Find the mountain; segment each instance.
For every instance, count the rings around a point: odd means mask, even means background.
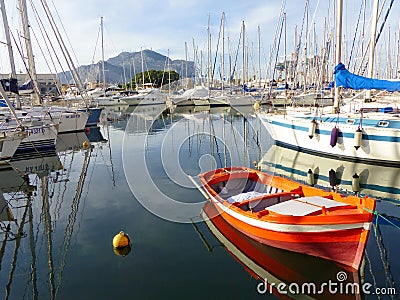
[[[142,56],[143,58],[143,70],[167,70],[169,65],[170,69],[175,71],[180,74],[180,77],[186,77],[186,60],[172,60],[161,54],[151,50],[144,50],[141,52],[122,52],[118,55],[105,61],[105,79],[107,83],[124,83],[124,68],[125,70],[125,75],[127,82],[134,76],[135,72],[138,73],[142,72]],[[102,72],[101,61],[96,64],[85,65],[78,67],[78,72],[83,82],[84,81],[102,81]],[[194,63],[191,61],[187,61],[187,71],[188,77],[194,77]],[[67,76],[68,80],[71,80],[71,76],[68,71]]]

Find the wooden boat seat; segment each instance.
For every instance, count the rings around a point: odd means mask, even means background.
[[[321,207],[329,208],[345,206],[349,206],[349,204],[337,201],[323,197],[319,196],[307,196],[309,197],[304,197],[298,198],[295,200]]]
[[[346,207],[350,207],[348,204],[318,196],[310,196],[308,197],[303,197],[286,201],[267,207],[268,211],[284,215],[301,216],[305,216],[316,213],[325,209],[331,208]]]
[[[289,201],[282,202],[268,207],[267,209],[268,211],[284,215],[300,216],[304,216],[309,215],[318,211],[322,210],[321,207],[305,203],[305,202],[294,200],[287,200]]]

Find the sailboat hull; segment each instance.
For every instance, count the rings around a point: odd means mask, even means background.
[[[362,128],[362,137],[360,147],[355,147],[355,133],[360,126],[357,119],[353,118],[340,119],[340,123],[336,121],[335,116],[325,117],[322,122],[317,120],[317,125],[314,135],[310,138],[309,129],[313,116],[302,117],[266,114],[259,113],[258,116],[271,135],[278,145],[281,145],[305,152],[336,158],[385,165],[400,164],[400,120],[387,120],[382,119],[368,120],[362,121],[366,123]],[[331,147],[331,135],[332,131],[335,127],[339,129],[336,144]]]

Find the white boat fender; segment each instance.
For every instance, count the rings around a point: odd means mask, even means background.
[[[311,169],[309,169],[307,173],[307,182],[310,186],[314,186],[315,184],[315,180],[314,175]]]
[[[360,191],[360,179],[358,174],[356,172],[352,177],[352,188],[353,192],[357,193],[358,192]]]
[[[339,134],[339,130],[336,126],[332,129],[331,133],[331,137],[330,142],[331,147],[334,147],[336,145],[338,138]]]
[[[312,139],[315,133],[316,129],[316,127],[317,123],[315,119],[313,119],[310,123],[308,133],[309,138]]]
[[[362,140],[362,130],[359,126],[358,128],[354,134],[354,146],[357,151],[360,148]]]

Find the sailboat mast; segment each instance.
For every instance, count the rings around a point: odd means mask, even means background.
[[[106,85],[105,74],[105,70],[104,53],[104,39],[103,22],[103,17],[101,17],[101,25],[100,23],[101,29],[101,39],[102,57],[102,74],[103,86],[104,92],[105,94]]]
[[[15,64],[12,47],[10,35],[9,28],[6,11],[5,8],[4,0],[0,0],[0,7],[2,15],[3,22],[5,33],[6,40],[8,51],[10,63],[11,73],[11,78],[17,78],[16,75],[16,71]],[[16,108],[19,109],[21,108],[21,104],[20,99],[18,94],[15,95],[16,103]]]
[[[336,50],[335,65],[338,65],[341,61],[341,54],[342,34],[342,13],[343,5],[342,0],[337,0],[337,10],[336,31]],[[339,108],[339,92],[340,88],[336,85],[336,80],[335,82],[335,86],[334,109],[336,112]]]
[[[221,68],[222,78],[222,87],[221,85],[222,95],[224,92],[224,82],[225,78],[224,69],[225,59],[224,61],[225,51],[225,38],[224,34],[225,20],[225,14],[223,11],[222,16],[222,56],[221,60],[222,60],[221,64],[222,64]]]
[[[242,84],[244,88],[245,80],[245,24],[243,20],[242,23]]]
[[[208,18],[208,87],[210,92],[210,88],[212,84],[212,63],[211,46],[211,40],[210,23],[210,15]]]
[[[259,85],[258,85],[261,89],[261,33],[260,26],[258,26],[258,73]]]
[[[26,6],[26,0],[19,0],[20,11],[23,30],[24,37],[26,48],[28,59],[29,72],[29,76],[33,83],[33,88],[34,92],[32,98],[33,105],[40,105],[41,103],[38,86],[37,76],[34,59],[31,41],[29,28],[27,11]]]
[[[372,13],[373,13],[372,17],[371,26],[370,47],[369,57],[368,68],[368,77],[371,78],[373,77],[374,57],[375,53],[376,39],[376,32],[378,15],[379,5],[379,0],[374,0],[373,9]],[[366,95],[366,100],[370,100],[371,98],[371,90],[367,90]]]

